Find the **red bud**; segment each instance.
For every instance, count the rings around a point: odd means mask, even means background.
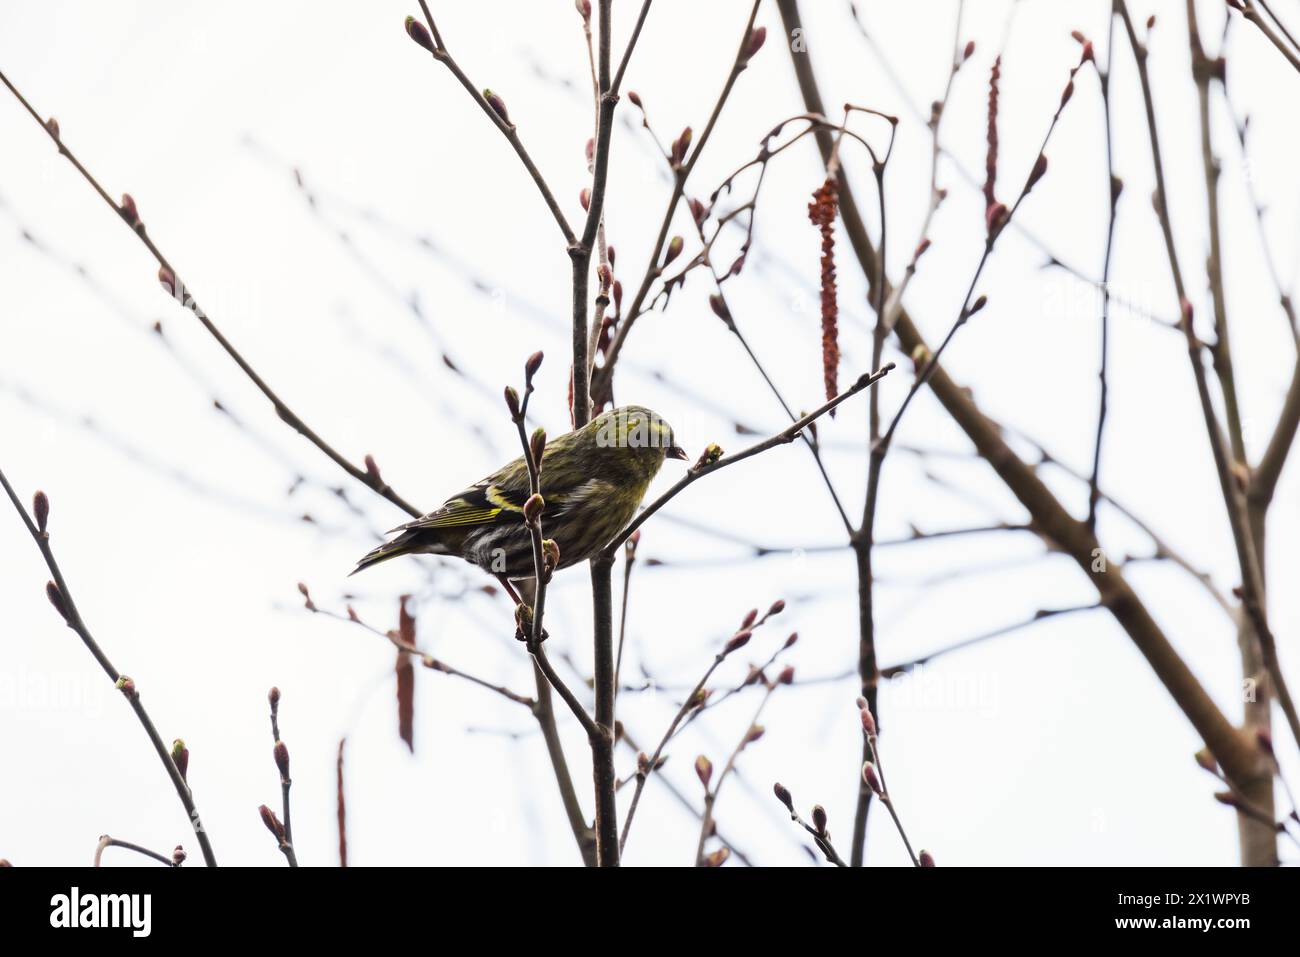
[[[793,814],[794,812],[791,793],[781,783],[777,782],[773,788],[776,798]]]
[[[273,750],[273,754],[276,766],[281,775],[282,779],[288,779],[289,775],[289,754],[286,746],[283,741],[276,741]]]
[[[530,355],[525,364],[525,368],[526,380],[530,381],[540,369],[544,358],[543,351],[538,351]]]
[[[183,740],[178,738],[173,742],[173,746],[171,754],[172,759],[180,775],[183,780],[187,779],[187,774],[189,754],[188,750],[185,746]]]
[[[46,594],[48,599],[55,609],[67,623],[70,619],[68,609],[63,596],[59,588],[53,581],[48,581],[46,587]]]
[[[686,127],[677,139],[673,141],[670,152],[670,158],[672,165],[676,167],[681,165],[684,161],[688,152],[692,138],[692,128]]]
[[[49,512],[49,501],[45,492],[37,490],[33,498],[33,512],[38,530],[43,533],[46,531]]]
[[[483,90],[483,97],[489,105],[507,126],[513,126],[509,118],[505,103],[500,96],[489,89]]]
[[[1045,174],[1048,167],[1048,161],[1045,154],[1040,153],[1036,160],[1026,184],[1026,194]]]
[[[681,253],[683,249],[684,243],[683,238],[679,235],[675,235],[670,241],[667,247],[664,258],[664,265],[666,266],[678,257]]]
[[[135,201],[131,195],[124,193],[119,206],[119,212],[125,221],[134,228],[140,225],[141,221],[138,212]]]
[[[870,710],[866,707],[862,707],[860,711],[860,719],[864,733],[869,737],[875,737],[877,733],[877,729],[876,724]]]
[[[408,36],[431,53],[435,51],[434,43],[426,27],[412,16],[407,16],[405,20],[405,28]]]
[[[713,768],[711,761],[705,755],[700,755],[696,760],[694,765],[696,773],[705,788],[707,789],[711,779]]]
[[[264,824],[278,842],[283,843],[285,839],[285,830],[277,815],[266,804],[259,806],[259,813]]]
[[[548,538],[543,540],[542,546],[543,550],[543,560],[544,566],[548,571],[552,571],[558,567],[560,560],[560,549],[556,541]]]
[[[722,654],[725,656],[745,646],[750,640],[752,636],[752,631],[744,630],[733,636],[725,645]]]

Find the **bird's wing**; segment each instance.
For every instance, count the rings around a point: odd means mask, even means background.
[[[484,480],[445,502],[440,508],[411,522],[399,526],[391,532],[418,529],[430,529],[481,525],[522,516],[522,507],[527,495],[520,496],[517,490]]]

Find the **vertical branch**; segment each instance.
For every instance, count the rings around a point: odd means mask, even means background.
[[[590,361],[588,353],[588,289],[592,253],[603,216],[614,115],[618,99],[617,91],[612,88],[610,60],[611,56],[611,0],[599,0],[597,72],[597,127],[594,147],[592,183],[586,221],[582,234],[569,248],[572,265],[572,328],[571,413],[574,429],[583,427],[590,419]]]
[[[858,581],[859,627],[858,669],[862,696],[868,701],[873,712],[878,708],[878,692],[879,674],[874,643],[874,573],[873,566],[874,526],[880,477],[884,458],[873,453],[881,446],[880,390],[873,390],[870,397],[869,420],[871,455],[869,459],[867,489],[862,522],[851,540],[855,555]],[[880,229],[876,275],[870,291],[874,293],[876,317],[872,339],[873,367],[881,361],[889,331],[885,309],[887,284],[886,273],[886,211],[884,193],[885,163],[876,159],[873,166],[879,205]],[[860,867],[864,864],[866,828],[872,793],[860,777],[851,850],[851,866]],[[871,759],[864,741],[863,762]],[[956,60],[954,40],[954,73]]]
[[[1192,76],[1197,90],[1200,145],[1206,192],[1209,253],[1206,264],[1214,316],[1215,342],[1211,349],[1211,356],[1222,394],[1228,434],[1234,459],[1243,463],[1247,461],[1228,330],[1225,286],[1222,268],[1221,234],[1218,203],[1218,186],[1221,169],[1213,150],[1210,121],[1210,84],[1212,79],[1222,78],[1223,60],[1210,60],[1202,45],[1195,13],[1194,0],[1187,0],[1188,31]]]
[[[346,738],[341,738],[338,744],[336,764],[336,805],[339,863],[340,867],[344,868],[348,867],[348,852],[346,822],[346,809],[344,785],[344,757]]]
[[[518,605],[516,611],[519,633],[526,641],[533,663],[537,694],[532,710],[539,723],[560,790],[565,813],[585,864],[592,867],[597,860],[593,835],[584,818],[572,782],[556,723],[551,688],[558,690],[587,733],[594,753],[599,733],[595,723],[551,666],[542,645],[547,635],[543,627],[547,586],[551,574],[560,559],[556,542],[544,539],[541,522],[546,503],[540,493],[540,474],[545,455],[546,434],[539,427],[529,439],[525,431],[527,409],[533,390],[533,378],[542,364],[543,354],[537,351],[525,363],[525,390],[522,400],[513,388],[506,388],[505,397],[518,433],[528,474],[530,493],[524,511],[532,542],[534,577],[525,593],[528,603]],[[503,585],[509,582],[502,576]]]
[[[268,702],[270,706],[270,719],[273,738],[273,756],[280,778],[282,797],[282,821],[284,833],[281,849],[291,867],[297,867],[298,863],[293,842],[290,797],[291,786],[289,753],[287,747],[280,736],[278,721],[278,708],[281,695],[278,687],[272,687],[268,695]]]
[[[601,553],[591,560],[595,713],[595,732],[590,734],[595,794],[596,855],[598,867],[619,866],[619,845],[614,760],[616,673],[613,633],[612,587],[612,556]],[[595,147],[591,195],[586,224],[578,245],[570,249],[573,265],[573,313],[572,416],[575,429],[583,426],[590,420],[590,393],[587,315],[587,290],[592,250],[601,219],[606,188],[613,118],[618,96],[611,79],[611,0],[599,0],[598,77],[598,126]]]
[[[624,545],[624,571],[619,624],[619,630],[615,660],[615,694],[617,695],[621,681],[621,664],[623,657],[627,627],[627,619],[630,595],[630,587],[633,569],[636,561],[636,553],[640,538],[640,533],[634,533]]]
[[[1210,84],[1213,79],[1223,80],[1223,60],[1212,60],[1203,49],[1193,0],[1187,0],[1186,11],[1192,76],[1197,92],[1200,147],[1206,193],[1209,252],[1206,263],[1214,318],[1215,342],[1210,353],[1222,394],[1233,460],[1244,465],[1248,462],[1235,382],[1227,321],[1225,284],[1222,267],[1221,234],[1218,204],[1218,187],[1221,168],[1212,146],[1210,108]],[[1277,832],[1250,815],[1239,811],[1237,816],[1242,863],[1249,866],[1274,866],[1277,862]],[[1248,615],[1238,615],[1238,641],[1243,675],[1249,678],[1265,670],[1260,643],[1254,640],[1253,625]],[[1244,525],[1250,532],[1249,547],[1254,550],[1262,590],[1265,559],[1263,540],[1267,507],[1258,507],[1242,496],[1242,505],[1246,512]],[[1258,683],[1252,700],[1244,701],[1244,717],[1247,728],[1270,729],[1272,694],[1267,684]],[[1250,804],[1262,809],[1270,821],[1275,811],[1272,776],[1265,775],[1242,784],[1243,793]]]
[[[534,715],[540,727],[560,792],[562,802],[570,828],[578,845],[584,864],[589,867],[596,865],[596,850],[594,833],[584,817],[574,785],[556,723],[551,686],[539,665],[534,661],[534,672],[537,692],[536,701],[532,708]]]
[[[1287,719],[1293,738],[1300,743],[1300,718],[1279,663],[1274,638],[1268,625],[1260,562],[1246,510],[1239,475],[1245,464],[1234,459],[1218,419],[1201,355],[1203,345],[1194,331],[1192,306],[1187,297],[1174,242],[1153,100],[1147,64],[1147,48],[1138,38],[1125,1],[1115,0],[1135,59],[1142,91],[1156,182],[1156,210],[1164,238],[1176,290],[1180,298],[1181,327],[1185,335],[1194,378],[1242,578],[1239,596],[1260,646],[1262,661]]]
[[[627,311],[615,331],[606,351],[604,365],[596,371],[595,392],[599,400],[611,399],[614,367],[633,324],[647,308],[645,304],[648,294],[661,272],[662,255],[678,205],[685,194],[686,184],[716,125],[718,119],[741,73],[746,69],[755,49],[756,32],[753,25],[762,0],[754,0],[730,71],[703,131],[691,149],[692,137],[689,126],[674,144],[682,152],[672,157],[674,183],[660,228],[651,251],[646,271]],[[593,210],[596,204],[593,190]]]
[[[612,628],[613,615],[612,594],[612,556],[604,551],[590,561],[593,598],[595,717],[598,735],[592,737],[593,776],[596,800],[596,834],[598,867],[618,866],[620,858],[616,795],[617,780],[614,767],[615,721],[615,673]]]
[[[1110,74],[1115,44],[1115,13],[1113,7],[1108,20],[1107,61],[1104,69],[1094,59],[1103,105],[1108,199],[1108,215],[1101,283],[1102,304],[1100,321],[1101,333],[1099,371],[1099,390],[1097,424],[1089,486],[1089,507],[1087,525],[1095,532],[1097,509],[1101,496],[1099,486],[1102,448],[1108,408],[1108,373],[1110,310],[1111,299],[1109,281],[1115,232],[1117,204],[1122,190],[1122,183],[1114,171],[1113,154],[1112,105],[1110,95]]]

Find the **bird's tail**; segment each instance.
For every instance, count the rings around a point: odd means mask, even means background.
[[[369,552],[359,560],[355,569],[349,573],[349,577],[363,570],[397,557],[422,550],[415,545],[415,535],[410,532],[406,532],[391,540],[378,546]]]

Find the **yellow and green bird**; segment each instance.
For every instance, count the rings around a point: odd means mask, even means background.
[[[560,554],[558,567],[566,567],[588,559],[606,545],[633,519],[649,485],[667,457],[686,459],[687,455],[676,443],[672,428],[652,410],[639,406],[626,406],[601,414],[582,427],[546,443],[540,475],[540,492],[546,504],[542,520],[545,537],[555,540]],[[504,580],[532,578],[535,571],[530,532],[524,520],[523,506],[530,496],[529,473],[522,456],[451,498],[435,511],[391,530],[397,536],[367,553],[351,574],[401,555],[426,554],[459,556]]]

